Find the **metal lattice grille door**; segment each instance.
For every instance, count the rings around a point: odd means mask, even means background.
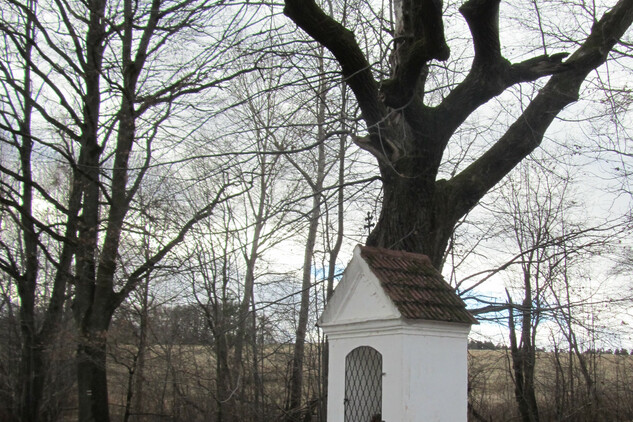
[[[345,369],[345,422],[372,422],[381,420],[382,402],[382,355],[376,350],[367,346],[362,346],[353,350],[346,356]]]

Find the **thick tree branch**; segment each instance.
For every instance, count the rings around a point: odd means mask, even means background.
[[[448,209],[454,209],[455,217],[462,215],[475,205],[483,195],[506,175],[523,159],[539,146],[547,129],[558,113],[569,104],[578,100],[580,87],[589,73],[605,62],[609,53],[633,22],[633,0],[620,0],[612,10],[604,15],[601,20],[595,23],[589,36],[579,49],[573,54],[565,64],[568,70],[553,76],[520,117],[507,131],[498,142],[477,160],[446,184],[451,202]]]
[[[444,148],[454,131],[479,107],[517,83],[534,81],[542,77],[558,73],[569,69],[568,65],[562,62],[568,53],[538,56],[513,65],[501,55],[499,35],[499,0],[470,0],[459,9],[468,23],[473,38],[475,53],[475,58],[470,72],[463,82],[459,84],[435,110],[436,120],[440,116],[444,116],[443,136],[438,137],[441,143],[440,147]]]
[[[542,77],[547,76],[561,72],[571,67],[567,64],[561,61],[569,55],[568,53],[558,53],[556,54],[538,56],[510,66],[508,74],[506,78],[506,83],[510,86],[517,83],[533,81]]]
[[[486,64],[496,63],[502,59],[499,36],[499,8],[500,0],[469,0],[461,6],[459,10],[466,20],[472,35],[474,44],[475,56],[473,66],[480,66]]]
[[[399,0],[394,2],[397,24],[394,50],[391,57],[392,65],[392,78],[382,82],[381,92],[385,105],[394,108],[402,108],[411,101],[416,91],[416,87],[420,81],[421,74],[426,73],[427,62],[435,59],[442,61],[449,59],[449,49],[445,41],[442,17],[442,2],[438,0],[423,0],[419,1],[407,0]]]
[[[369,141],[373,150],[378,151],[391,148],[381,144],[381,138],[386,132],[384,122],[387,114],[386,109],[378,97],[378,85],[371,73],[370,65],[354,38],[354,34],[322,11],[313,0],[285,0],[284,13],[315,40],[325,47],[335,56],[342,68],[342,73],[357,99],[370,134]]]

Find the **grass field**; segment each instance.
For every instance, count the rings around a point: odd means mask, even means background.
[[[129,421],[213,421],[217,406],[215,395],[215,359],[210,347],[183,345],[152,345],[146,355],[140,388],[129,383],[131,371],[139,370],[134,365],[135,350],[129,346],[111,347],[109,366],[110,399],[113,420],[125,420],[126,403],[130,400],[132,413]],[[579,368],[577,358],[570,359],[568,354],[539,352],[537,356],[535,383],[541,421],[606,422],[633,421],[633,356],[605,354],[584,354],[594,384],[596,401],[591,401],[591,395]],[[514,384],[510,369],[511,364],[508,352],[504,350],[470,350],[469,355],[469,402],[477,415],[469,414],[469,421],[520,421],[514,394]],[[262,421],[276,421],[283,408],[286,397],[286,383],[292,345],[267,345],[264,360],[258,366],[262,381],[260,403]],[[316,345],[309,345],[306,372],[306,403],[319,394],[318,354]],[[242,385],[251,398],[255,388],[246,382]],[[73,420],[72,403],[64,416],[64,420]],[[127,394],[131,385],[136,394],[130,398]]]
[[[551,352],[539,352],[536,361],[535,386],[541,421],[633,421],[633,356],[606,354],[589,354],[583,355],[594,385],[596,401],[591,401],[592,394],[581,372],[577,357],[570,358],[569,354],[558,354]],[[515,401],[514,382],[510,371],[511,365],[509,353],[503,350],[470,350],[469,355],[469,398],[476,411],[486,420],[497,421],[520,421]]]

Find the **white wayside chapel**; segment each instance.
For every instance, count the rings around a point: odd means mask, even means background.
[[[465,304],[424,255],[371,247],[357,246],[352,259],[318,323],[328,337],[329,346],[328,397],[327,422],[465,422],[467,418],[467,339],[471,325],[478,323],[465,308]]]

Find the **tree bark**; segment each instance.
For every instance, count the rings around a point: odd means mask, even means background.
[[[88,322],[82,331],[77,350],[77,385],[79,397],[79,420],[83,422],[110,422],[106,367],[106,354],[107,336],[111,315],[100,315]]]
[[[81,144],[84,161],[78,165],[81,177],[83,211],[79,227],[77,262],[77,283],[73,309],[78,329],[79,341],[77,353],[79,420],[84,421],[109,421],[107,385],[105,373],[105,339],[105,335],[109,322],[94,321],[99,317],[103,317],[102,310],[92,302],[97,299],[101,305],[111,297],[107,292],[104,298],[103,286],[96,292],[98,230],[100,226],[100,158],[102,150],[98,142],[99,122],[99,113],[101,102],[101,94],[100,85],[103,50],[104,25],[102,17],[105,9],[105,1],[91,2],[89,27],[86,40],[86,61],[85,68],[86,92],[83,112],[84,122]]]
[[[449,205],[445,196],[445,192],[426,175],[417,174],[417,170],[404,171],[403,165],[395,166],[381,166],[383,189],[383,204],[380,215],[376,225],[367,240],[367,245],[418,252],[428,255],[436,267],[441,268],[444,257],[444,253],[452,232],[457,216],[447,209]],[[411,169],[417,169],[417,160],[412,160],[405,166]]]

